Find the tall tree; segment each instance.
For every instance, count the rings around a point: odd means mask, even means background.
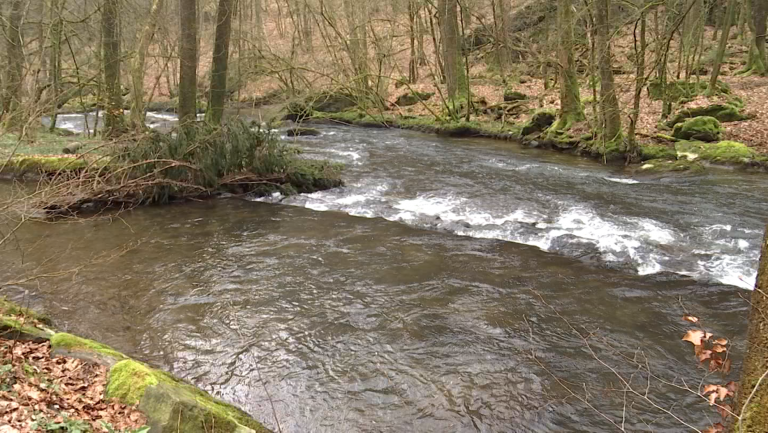
[[[24,58],[21,35],[21,25],[24,6],[24,0],[12,0],[11,7],[6,27],[7,67],[6,72],[4,93],[2,103],[2,117],[5,124],[9,126],[14,125],[22,119],[19,112],[21,106],[22,96],[22,76],[23,72]]]
[[[746,75],[765,75],[767,71],[766,66],[766,52],[765,48],[766,28],[766,20],[768,17],[768,0],[747,0],[744,8],[749,10],[748,24],[752,35],[752,40],[748,54],[748,58],[746,66],[741,72]]]
[[[106,97],[104,120],[104,135],[109,136],[114,136],[120,133],[124,127],[122,100],[122,89],[120,83],[120,40],[118,18],[119,20],[119,0],[104,0],[102,8],[102,58]]]
[[[163,7],[164,0],[153,0],[146,23],[142,29],[140,34],[135,56],[131,65],[132,93],[130,121],[134,128],[142,128],[144,124],[144,72],[147,52],[156,30],[158,18]]]
[[[62,13],[65,5],[65,0],[51,0],[51,37],[50,60],[50,82],[52,106],[50,130],[54,131],[56,124],[58,103],[61,95],[62,65],[62,52],[61,48],[63,27]]]
[[[755,290],[751,294],[749,321],[747,340],[747,352],[742,365],[741,376],[738,393],[735,404],[734,413],[741,416],[734,429],[735,432],[768,432],[768,382],[766,382],[768,373],[768,319],[766,315],[768,311],[768,229],[767,227],[762,244],[762,248]]]
[[[574,123],[584,119],[584,113],[582,108],[573,52],[573,41],[572,4],[571,0],[558,0],[557,13],[558,39],[559,39],[558,58],[560,89],[560,104],[559,119],[552,129],[559,130],[567,129]]]
[[[222,119],[225,100],[227,96],[227,77],[232,14],[234,10],[234,0],[219,0],[212,61],[209,104],[206,114],[206,120],[211,124],[216,125],[220,124]]]
[[[180,28],[179,57],[179,105],[178,109],[179,121],[182,126],[187,125],[195,121],[196,117],[198,52],[197,37],[197,0],[179,0],[179,20]]]
[[[627,136],[628,146],[627,152],[631,158],[638,156],[639,150],[636,138],[636,127],[640,113],[640,105],[642,92],[645,85],[645,56],[647,44],[646,39],[646,14],[643,3],[639,4],[641,9],[639,21],[640,32],[638,38],[637,31],[638,23],[636,23],[634,31],[634,50],[636,67],[635,84],[633,99],[633,109],[630,118],[630,123]]]
[[[595,22],[596,40],[600,81],[600,99],[599,104],[600,108],[601,132],[604,141],[611,141],[618,139],[621,133],[621,115],[615,90],[612,63],[609,14],[610,8],[610,0],[596,0],[595,7]]]
[[[462,59],[459,35],[457,8],[457,0],[438,0],[437,6],[442,50],[442,58],[444,69],[448,98],[452,99],[465,94],[467,87],[466,76]]]
[[[353,0],[342,0],[345,14],[348,25],[348,54],[350,58],[355,76],[355,82],[358,89],[361,93],[367,92],[370,88],[368,64],[368,43],[366,27],[368,19],[368,14],[366,2],[357,2]]]
[[[726,49],[735,12],[737,0],[728,0],[725,15],[723,18],[723,22],[718,46],[710,77],[709,88],[709,93],[714,93],[717,88],[717,81],[725,54]]]

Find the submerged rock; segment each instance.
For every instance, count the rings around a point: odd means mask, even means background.
[[[286,135],[290,137],[303,136],[317,136],[322,135],[321,131],[315,128],[305,127],[301,127],[297,126],[287,130]]]

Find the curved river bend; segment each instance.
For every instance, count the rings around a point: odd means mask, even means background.
[[[695,365],[689,344],[679,339],[688,327],[679,318],[687,311],[703,318],[708,329],[722,337],[744,340],[747,304],[742,298],[753,281],[762,225],[768,215],[768,181],[764,176],[725,171],[716,175],[632,177],[584,160],[483,140],[452,140],[403,131],[323,127],[323,136],[296,140],[307,155],[346,162],[346,188],[290,198],[270,197],[290,206],[236,199],[141,209],[122,215],[122,220],[30,225],[19,233],[18,244],[26,249],[22,261],[17,251],[1,251],[3,281],[25,273],[70,269],[90,261],[76,276],[54,278],[26,297],[33,305],[46,308],[63,327],[101,340],[165,368],[243,407],[275,429],[272,404],[283,432],[328,431],[518,431],[523,432],[608,431],[611,424],[566,393],[557,380],[590,387],[592,403],[607,416],[620,421],[625,405],[615,377],[595,360],[563,317],[574,327],[595,332],[595,349],[603,360],[629,375],[634,366],[620,355],[633,356],[640,348],[655,373],[696,383],[705,373]],[[654,386],[654,399],[702,428],[714,414],[700,398],[668,387]],[[681,424],[639,403],[627,406],[627,430],[682,431]],[[24,297],[19,287],[5,290],[16,299]]]

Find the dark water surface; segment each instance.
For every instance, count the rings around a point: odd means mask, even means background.
[[[0,251],[0,281],[42,269],[67,270],[91,261],[76,274],[27,285],[29,302],[50,312],[59,326],[100,340],[171,371],[240,406],[275,428],[268,391],[283,431],[426,432],[465,431],[610,431],[610,423],[567,394],[556,380],[589,387],[594,406],[620,424],[624,410],[630,431],[685,431],[678,422],[638,402],[625,404],[617,378],[594,358],[568,324],[593,331],[596,354],[628,376],[635,368],[628,358],[641,349],[654,372],[667,379],[682,378],[695,385],[705,374],[694,362],[690,345],[679,340],[689,326],[679,318],[687,311],[703,318],[707,329],[719,336],[742,341],[746,330],[745,288],[753,281],[762,225],[768,216],[766,177],[727,171],[703,176],[631,177],[587,161],[519,148],[512,144],[473,140],[449,140],[410,132],[323,127],[323,136],[297,141],[309,157],[331,158],[347,163],[346,188],[293,198],[269,198],[292,206],[233,199],[138,209],[111,221],[29,225],[19,233],[18,244],[26,249],[22,260],[17,251]],[[651,398],[701,428],[717,416],[698,396],[654,383]],[[15,299],[23,297],[20,287],[5,289]],[[106,263],[100,255],[126,252]]]

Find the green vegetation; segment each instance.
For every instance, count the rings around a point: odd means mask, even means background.
[[[741,143],[730,141],[723,141],[716,143],[711,143],[683,141],[676,144],[678,155],[685,156],[689,159],[698,159],[714,163],[735,164],[748,163],[755,160],[758,155],[754,150]]]
[[[735,122],[749,119],[750,117],[741,113],[738,107],[732,105],[722,104],[713,104],[711,105],[680,110],[673,118],[666,122],[666,126],[672,128],[676,125],[683,122],[687,119],[703,116],[707,116],[715,118],[720,122]]]
[[[686,120],[682,123],[676,124],[671,135],[675,138],[682,140],[697,140],[711,142],[719,140],[721,134],[723,130],[718,120],[713,117],[705,116],[701,116]]]
[[[110,347],[103,344],[76,336],[71,334],[59,332],[54,334],[51,338],[51,346],[53,350],[62,349],[71,352],[88,352],[107,357],[118,361],[128,359],[128,357]]]
[[[641,147],[641,158],[643,161],[661,159],[671,159],[673,160],[677,158],[677,153],[674,147],[667,146],[661,145],[647,145]]]
[[[655,80],[648,83],[648,93],[651,100],[663,100],[665,91],[668,100],[675,103],[689,100],[697,96],[707,93],[709,87],[707,82],[703,81],[686,81],[682,80],[669,83],[664,87],[660,81]],[[723,94],[727,95],[731,93],[730,88],[728,84],[718,80],[714,94]]]

